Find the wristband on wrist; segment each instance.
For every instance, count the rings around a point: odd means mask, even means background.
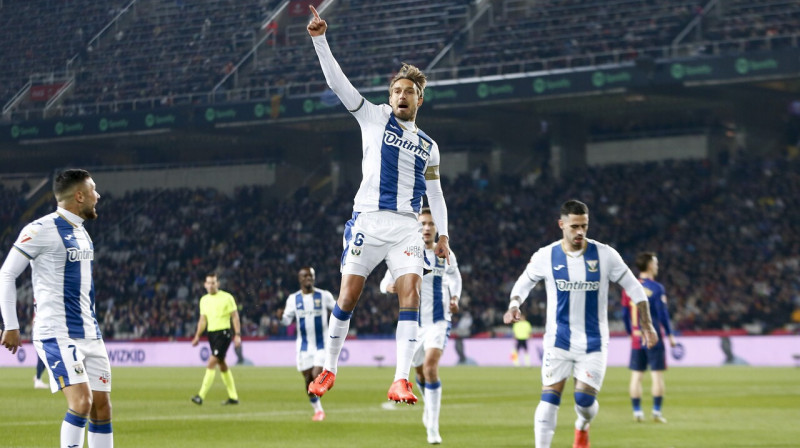
[[[512,300],[511,300],[509,304],[508,309],[511,309],[515,307],[518,308],[520,307],[520,303],[519,300],[514,299]]]

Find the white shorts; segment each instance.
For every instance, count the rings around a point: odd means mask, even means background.
[[[415,273],[422,277],[423,270],[424,244],[421,234],[421,226],[413,214],[404,214],[387,211],[375,211],[364,213],[354,213],[352,219],[346,223],[343,240],[344,249],[341,260],[341,273],[367,277],[378,264],[385,260],[395,280],[404,274]]]
[[[544,386],[550,386],[568,378],[572,374],[577,380],[587,384],[598,391],[601,389],[603,382],[607,364],[607,353],[602,351],[582,354],[574,353],[558,348],[545,347],[542,362],[542,382]]]
[[[310,351],[297,351],[297,367],[298,371],[302,372],[306,370],[311,369],[316,366],[322,367],[324,365],[326,350],[321,349]]]
[[[34,340],[33,344],[39,357],[45,364],[49,374],[51,392],[55,393],[59,390],[71,385],[88,382],[91,390],[111,392],[111,370],[108,355],[102,339],[49,338],[42,340]]]
[[[431,349],[439,349],[444,351],[449,335],[451,326],[451,322],[443,320],[430,325],[419,327],[418,338],[418,342],[412,360],[413,367],[418,367],[424,364],[426,350]]]

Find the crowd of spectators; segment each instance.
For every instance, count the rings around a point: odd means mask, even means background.
[[[704,26],[704,39],[707,44],[705,52],[711,52],[716,42],[721,42],[717,46],[719,51],[734,53],[738,52],[777,49],[797,44],[798,30],[800,30],[800,5],[796,1],[786,0],[732,0],[719,3],[722,10],[719,15],[711,14]]]
[[[305,27],[307,16],[303,7],[280,24],[265,21],[282,0],[143,0],[126,10],[127,0],[107,2],[39,0],[33,1],[7,0],[0,5],[0,24],[5,32],[0,35],[0,99],[5,104],[34,75],[66,71],[69,59],[71,74],[75,75],[74,89],[64,97],[61,112],[68,115],[139,108],[165,107],[206,101],[213,88],[228,75],[265,32],[275,33],[265,51],[241,72],[237,86],[271,94],[313,94],[325,88],[314,52],[309,45]],[[383,86],[404,61],[425,68],[449,45],[454,55],[436,66],[440,69],[452,63],[458,76],[490,75],[625,62],[642,57],[661,58],[679,34],[697,17],[702,17],[701,32],[688,35],[683,44],[698,38],[696,53],[738,52],[797,45],[800,13],[798,2],[787,0],[735,0],[718,3],[710,12],[704,11],[705,0],[549,0],[530,2],[494,0],[489,23],[478,22],[470,32],[464,32],[477,10],[469,0],[391,0],[376,8],[374,2],[341,0],[324,11],[330,22],[329,40],[340,63],[357,88]],[[29,100],[17,107],[24,109],[39,107]],[[120,15],[98,40],[91,39]],[[64,78],[54,79],[57,86]]]
[[[434,2],[423,0],[394,0],[390,2],[382,2],[378,9],[373,2],[351,1],[338,2],[324,12],[324,17],[329,24],[328,40],[339,63],[356,87],[384,86],[404,62],[415,65],[424,69],[467,23],[469,1],[459,0],[445,0]],[[305,28],[308,19],[304,16],[287,26],[273,51],[258,60],[248,82],[251,87],[277,88],[285,92],[299,94],[318,91],[324,87],[324,80],[314,51]]]
[[[460,58],[460,76],[477,76],[624,62],[641,56],[662,57],[661,52],[695,16],[705,2],[698,0],[616,0],[611,2],[604,0],[545,0],[534,3],[518,12],[510,13],[502,8],[495,9],[493,23],[482,37],[466,46]]]
[[[492,334],[500,325],[510,289],[535,249],[559,238],[558,207],[567,198],[580,198],[590,206],[590,237],[615,246],[630,265],[638,251],[657,251],[661,266],[660,281],[665,285],[675,328],[680,331],[744,329],[765,333],[786,328],[800,309],[800,240],[793,229],[800,209],[800,162],[796,159],[744,159],[712,172],[708,161],[654,162],[597,167],[566,174],[559,181],[544,174],[523,186],[518,178],[480,178],[480,184],[467,175],[445,183],[454,251],[458,256],[464,283],[463,308],[472,314],[474,333]],[[115,199],[105,194],[98,205],[99,219],[87,225],[96,246],[95,278],[98,319],[107,338],[181,338],[193,334],[205,274],[219,272],[223,288],[231,292],[240,303],[243,333],[248,337],[271,338],[289,336],[292,330],[281,326],[276,316],[289,294],[297,290],[297,269],[308,264],[317,270],[317,285],[338,294],[340,276],[338,271],[343,225],[350,213],[354,188],[346,187],[321,201],[301,196],[286,200],[273,199],[265,187],[247,187],[229,197],[211,189],[137,191]],[[397,316],[397,298],[378,293],[378,283],[386,266],[380,266],[369,279],[351,327],[356,334],[392,337]],[[523,308],[534,326],[544,325],[544,289],[539,285]],[[613,289],[609,302],[612,329],[622,330],[618,289]],[[19,309],[21,323],[30,322],[32,308],[29,296],[21,295]],[[0,196],[4,210],[12,210],[17,198],[7,190]],[[3,240],[0,251],[8,251],[17,229]]]
[[[67,61],[82,51],[85,46],[106,24],[110,22],[127,2],[120,0],[99,2],[85,1],[39,0],[35,1],[23,0],[5,0],[0,7],[0,51],[0,99],[3,105],[14,96],[28,81],[31,75],[58,72],[63,74],[66,70]]]

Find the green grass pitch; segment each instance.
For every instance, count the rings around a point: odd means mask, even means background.
[[[323,422],[311,422],[312,410],[304,395],[301,375],[291,368],[234,367],[234,375],[242,404],[235,406],[220,406],[226,395],[219,376],[202,407],[189,402],[201,383],[204,368],[114,368],[113,421],[116,447],[325,447],[397,447],[428,446],[421,420],[422,406],[393,405],[384,410],[386,391],[393,377],[393,368],[341,367],[335,388],[322,399],[328,418]],[[664,412],[669,424],[633,423],[627,391],[628,371],[623,368],[611,368],[599,397],[600,411],[590,431],[592,447],[800,447],[800,370],[795,368],[722,367],[718,368],[675,368],[668,371]],[[440,431],[446,447],[533,447],[533,413],[540,396],[539,368],[444,367],[441,372],[443,397]],[[67,405],[62,395],[32,389],[33,368],[7,368],[0,373],[0,447],[51,447],[59,445],[59,428]],[[575,417],[571,384],[564,395],[553,447],[571,447]],[[649,377],[645,377],[643,406],[649,418]]]

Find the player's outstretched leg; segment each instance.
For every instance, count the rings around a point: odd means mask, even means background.
[[[427,435],[428,444],[442,444],[442,439],[439,433],[439,418],[441,403],[442,390],[440,380],[433,383],[427,383],[423,392],[425,399],[425,407],[427,419],[426,423]]]
[[[326,392],[333,388],[335,380],[335,374],[328,370],[323,370],[316,378],[314,381],[309,384],[308,391],[309,394],[312,394],[318,397],[322,397]]]
[[[325,418],[325,413],[322,407],[321,399],[316,396],[309,398],[312,407],[314,411],[314,416],[312,417],[312,421],[323,421]]]
[[[394,401],[398,403],[402,402],[404,403],[413,405],[417,402],[417,398],[413,393],[413,385],[407,379],[399,379],[394,381],[388,391],[387,396],[388,400]]]
[[[538,448],[550,448],[557,424],[558,411],[561,397],[559,391],[548,389],[543,390],[541,399],[535,411],[534,424],[535,446]]]
[[[573,448],[589,448],[589,428],[591,422],[597,414],[599,409],[599,404],[593,392],[591,391],[578,389],[575,393],[575,410],[578,416],[575,423],[575,435]]]

